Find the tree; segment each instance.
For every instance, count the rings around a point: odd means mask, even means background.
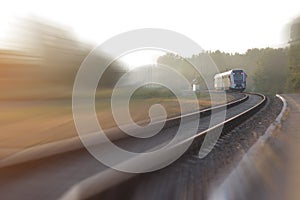
[[[35,92],[38,97],[41,94],[47,94],[43,97],[49,96],[52,98],[65,96],[70,97],[72,93],[72,90],[76,74],[83,61],[93,48],[93,45],[88,44],[81,41],[76,38],[70,29],[47,21],[34,18],[25,18],[20,20],[12,37],[16,49],[21,52],[25,52],[28,57],[37,60],[37,66],[31,70],[27,70],[27,73],[23,75],[23,79],[29,82],[34,81],[40,83],[32,85],[29,89]],[[105,87],[112,87],[125,72],[125,70],[118,61],[115,61],[106,69],[100,81],[101,85]],[[109,56],[101,52],[96,55],[97,60],[108,60]],[[97,66],[97,69],[101,67],[106,67],[104,66]]]
[[[268,49],[264,49],[261,53],[260,59],[258,60],[257,67],[256,69],[254,79],[253,77],[254,82],[255,90],[265,93],[270,94],[281,93],[284,91],[284,87],[287,77],[288,70],[287,63],[288,56],[287,55],[287,49],[279,48],[281,49],[276,49],[266,48]]]
[[[289,76],[286,85],[288,91],[293,92],[300,92],[300,18],[297,18],[293,23],[291,27],[290,42],[290,47],[288,55],[289,59],[288,58],[289,70]]]
[[[205,76],[206,80],[211,80],[208,84],[208,88],[213,88],[213,78],[216,72],[214,69],[216,64],[220,72],[236,68],[244,69],[248,75],[247,82],[247,90],[254,90],[269,93],[280,93],[284,91],[284,87],[287,77],[288,68],[287,61],[287,49],[270,49],[272,48],[260,49],[255,48],[253,49],[249,49],[246,53],[242,54],[239,53],[231,54],[219,51],[211,52],[204,52],[194,55],[190,58],[184,58],[188,61],[201,68],[201,76]],[[158,63],[163,63],[173,67],[187,77],[190,81],[197,77],[192,76],[192,70],[184,60],[184,59],[173,54],[166,54],[158,59]]]

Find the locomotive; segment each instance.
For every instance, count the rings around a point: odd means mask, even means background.
[[[246,81],[247,75],[243,69],[233,69],[222,73],[216,74],[214,77],[214,86],[216,90],[235,91],[244,91],[246,87]]]

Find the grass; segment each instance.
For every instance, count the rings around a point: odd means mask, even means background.
[[[71,98],[59,98],[61,99],[43,100],[0,100],[0,121],[1,125],[0,140],[0,158],[2,158],[22,150],[26,148],[38,145],[61,140],[77,136],[72,116]],[[178,101],[174,95],[164,89],[155,91],[154,89],[147,90],[142,89],[136,91],[131,99],[129,106],[131,116],[135,122],[149,120],[148,109],[154,104],[161,104],[165,109],[169,117],[180,115],[180,109]],[[117,125],[113,119],[110,107],[110,95],[112,91],[108,89],[97,91],[96,98],[96,105],[97,115],[103,129],[108,129]],[[199,93],[197,102],[193,102],[187,98],[184,102],[188,104],[197,103],[201,109],[211,105],[210,97],[208,93]],[[216,104],[224,103],[224,100],[216,94],[217,100]],[[226,101],[230,101],[235,98],[229,94]],[[121,114],[123,108],[118,108]],[[186,110],[187,113],[195,110]],[[124,90],[123,94],[129,91]]]

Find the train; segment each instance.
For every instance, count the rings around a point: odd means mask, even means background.
[[[244,91],[246,88],[246,80],[247,76],[246,72],[242,69],[233,69],[222,73],[216,74],[214,77],[214,86],[215,90],[235,91]]]

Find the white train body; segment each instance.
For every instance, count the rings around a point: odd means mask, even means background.
[[[234,69],[232,70],[217,74],[214,77],[214,86],[216,90],[223,90],[240,91],[244,91],[246,87],[246,81],[247,75],[244,70],[240,69]]]

